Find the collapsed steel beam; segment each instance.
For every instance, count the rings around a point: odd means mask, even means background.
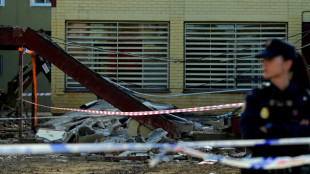
[[[23,32],[24,32],[22,28],[14,27],[0,27],[0,50],[10,50],[12,49],[17,50],[19,46],[22,46],[23,44],[22,35],[23,37]]]
[[[70,55],[57,45],[47,38],[40,35],[33,30],[29,28],[23,33],[22,41],[24,45],[28,48],[34,51],[41,56],[49,61],[65,73],[70,76],[92,92],[99,97],[105,100],[114,106],[122,111],[147,111],[152,110],[146,106],[135,98],[129,94],[120,89],[103,78],[98,74],[88,68]],[[168,132],[168,136],[172,137],[176,137],[179,130],[178,127],[168,120],[161,115],[154,115],[156,116],[151,116],[135,117],[136,120],[143,124],[151,129],[162,128]]]

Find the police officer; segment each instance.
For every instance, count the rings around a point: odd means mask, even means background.
[[[275,39],[268,41],[268,43],[264,51],[255,57],[263,59],[262,63],[263,77],[270,82],[261,88],[252,90],[246,97],[246,104],[240,120],[241,128],[241,132],[244,139],[271,139],[280,138],[303,137],[310,136],[310,93],[308,89],[309,83],[306,71],[304,64],[298,64],[304,66],[298,67],[296,66],[302,57],[298,55],[294,46],[284,40]],[[308,153],[309,150],[308,145],[298,145],[294,146],[263,146],[250,148],[253,157],[266,157],[289,156],[297,156]],[[303,173],[304,167],[295,167],[291,168],[278,170],[254,170],[244,169],[240,171],[243,173],[298,173]],[[294,69],[299,69],[300,72],[306,73],[305,78],[298,81],[304,83],[302,84],[297,83],[291,79]]]

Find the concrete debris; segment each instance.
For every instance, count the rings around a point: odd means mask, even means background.
[[[170,139],[165,136],[169,133],[161,128],[158,128],[154,130],[148,135],[148,137],[146,141],[143,136],[140,140],[141,141],[145,143],[158,143],[162,141],[160,140],[165,140]],[[149,150],[141,151],[125,151],[118,155],[118,156],[122,157],[132,155],[130,154],[135,154],[135,156],[147,156],[146,152],[150,151],[152,149],[147,149]]]
[[[179,154],[177,155],[173,155],[173,160],[188,160],[188,156],[183,154]]]
[[[209,132],[213,131],[213,127],[211,126],[206,126],[204,127],[203,127],[201,131],[207,133],[205,132]]]
[[[204,127],[203,126],[202,124],[195,122],[194,123],[194,129],[193,127],[194,131],[202,131]]]
[[[59,130],[55,130],[42,128],[41,130],[40,128],[35,136],[35,137],[38,141],[46,143],[60,143],[64,141],[66,136],[67,136],[67,132]]]
[[[207,146],[203,147],[208,150],[206,151],[209,151],[213,149],[211,146]]]
[[[158,128],[154,130],[149,134],[147,141],[147,143],[159,143],[162,139],[164,137],[169,133],[167,132],[161,128]]]
[[[182,122],[180,121],[175,120],[171,121],[178,127],[179,127],[180,131],[184,133],[191,133],[189,132],[193,131],[194,127],[193,122],[189,121],[191,122]]]
[[[68,162],[68,160],[62,159],[56,159],[57,162],[66,163]]]
[[[130,156],[130,155],[135,154],[135,156],[149,156],[147,152],[148,151],[127,151],[123,152],[117,156],[121,157]]]
[[[231,127],[231,118],[221,118],[223,119],[219,119],[215,121],[214,121],[211,123],[213,127],[214,130],[221,130]]]
[[[111,116],[107,115],[101,116],[88,113],[74,112],[70,112],[60,117],[39,125],[39,127],[35,137],[38,142],[51,143],[172,143],[178,140],[168,138],[168,132],[161,128],[156,128],[152,130],[133,118],[121,116]],[[170,121],[177,126],[182,135],[179,135],[179,140],[184,141],[201,140],[228,139],[228,134],[223,133],[220,131],[226,128],[225,122],[223,119],[217,120],[212,120],[208,122],[207,126],[196,121],[188,121],[179,114],[174,116],[169,115]],[[125,162],[140,161],[144,162],[152,156],[158,156],[158,151],[156,150],[149,149],[142,151],[125,151],[118,153],[106,153],[94,154],[82,153],[79,155],[86,157],[90,160],[95,159],[100,159]],[[119,111],[119,110],[103,100],[98,100],[87,103],[81,106],[82,109],[94,110]],[[199,148],[200,151],[211,153],[216,151],[220,151],[230,156],[244,156],[245,152],[236,152],[235,148],[218,148],[214,149],[209,146]],[[166,162],[193,159],[184,154],[168,153],[160,160]],[[155,110],[160,110],[175,109],[176,107],[172,105],[148,101],[143,104]],[[212,159],[207,159],[199,164],[212,164],[216,162]],[[67,159],[58,159],[55,161],[66,163]],[[188,115],[193,116],[193,114]]]
[[[219,130],[223,128],[224,126],[224,119],[221,119],[214,121],[212,125],[214,130]]]
[[[122,138],[121,136],[119,137],[105,137],[107,138],[103,141],[101,142],[104,143],[135,143],[135,141],[134,140],[130,142],[129,140],[133,140],[131,139]]]
[[[39,126],[38,133],[42,129],[46,129],[46,128],[60,131],[64,131],[66,132],[65,136],[60,143],[67,143],[72,142],[83,143],[100,142],[104,141],[108,137],[114,135],[118,136],[119,135],[123,135],[125,134],[123,126],[126,127],[119,121],[122,119],[127,118],[122,116],[105,116],[103,117],[99,115],[93,115],[89,113],[73,112],[68,113],[63,115],[63,116],[44,123]],[[105,101],[103,100],[96,101],[90,102],[79,107],[83,109],[95,110],[99,110],[120,111]],[[55,141],[49,141],[49,143],[53,143]]]
[[[128,125],[127,128],[128,126],[127,131],[127,136],[129,137],[133,137],[138,136],[138,128],[140,124],[138,121],[131,119],[130,118],[127,124]]]

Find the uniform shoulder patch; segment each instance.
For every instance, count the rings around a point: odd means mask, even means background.
[[[309,98],[310,94],[310,90],[308,89],[306,89],[306,94]]]
[[[303,96],[303,101],[309,101],[310,99],[310,90],[309,89],[305,89],[305,92]]]

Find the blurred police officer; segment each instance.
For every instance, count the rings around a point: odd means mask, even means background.
[[[310,102],[309,81],[306,68],[301,56],[297,54],[295,47],[291,44],[283,40],[273,39],[268,42],[264,51],[255,57],[259,58],[263,58],[262,65],[263,77],[270,82],[258,89],[254,89],[247,95],[245,108],[241,116],[241,131],[244,139],[273,139],[280,138],[303,137],[310,136]],[[309,145],[297,145],[295,146],[263,146],[250,148],[253,157],[266,157],[289,156],[298,156],[309,152]],[[300,173],[309,172],[305,166],[277,170],[253,170],[243,169],[241,173],[295,173]],[[292,77],[298,77],[300,80],[292,80]]]

